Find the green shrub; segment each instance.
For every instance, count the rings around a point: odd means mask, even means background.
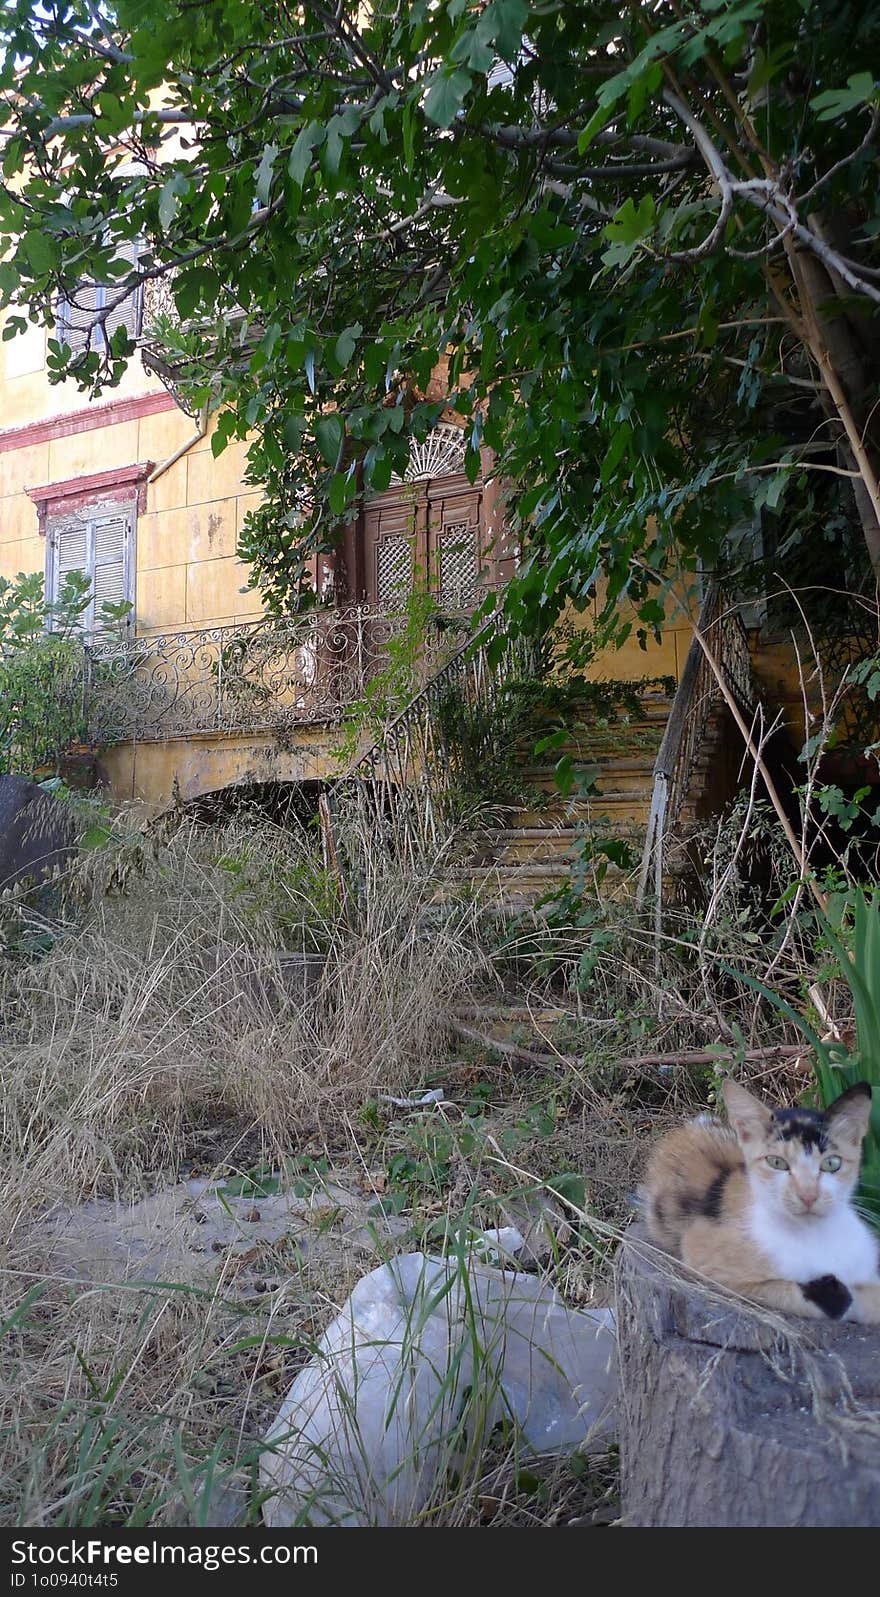
[[[12,581],[0,578],[0,773],[33,774],[48,767],[56,769],[59,757],[68,746],[83,735],[84,659],[82,641],[77,630],[79,619],[89,600],[89,583],[77,572],[66,577],[58,603],[52,604],[45,599],[42,574],[20,575]]]

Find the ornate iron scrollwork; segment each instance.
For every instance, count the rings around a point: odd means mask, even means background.
[[[406,616],[363,605],[346,609],[322,609],[288,618],[125,639],[94,638],[87,647],[86,707],[90,739],[98,744],[158,740],[210,733],[278,731],[297,725],[338,723],[347,717],[374,677],[387,664],[389,641],[406,630]],[[426,682],[441,666],[462,634],[453,621],[427,635],[418,674]]]

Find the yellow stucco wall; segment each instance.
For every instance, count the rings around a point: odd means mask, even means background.
[[[647,636],[643,648],[638,637],[639,624],[633,607],[625,604],[620,607],[621,620],[630,622],[632,630],[623,645],[601,652],[585,673],[588,677],[617,681],[632,681],[668,677],[679,679],[693,638],[689,615],[696,617],[699,611],[699,595],[697,586],[693,582],[690,593],[683,585],[679,596],[668,601],[666,608],[667,620],[659,640],[652,635]],[[601,583],[596,602],[580,614],[569,609],[562,619],[565,626],[586,631],[594,626],[603,597]]]
[[[120,745],[105,751],[101,758],[116,798],[120,801],[136,801],[151,811],[163,807],[176,787],[183,802],[230,787],[270,782],[296,783],[325,780],[339,769],[334,751],[340,740],[339,728],[309,726],[286,734],[282,740],[267,735],[196,736],[163,742]]]
[[[246,444],[233,442],[216,461],[207,435],[147,488],[146,512],[138,516],[137,531],[135,617],[139,633],[253,619],[261,614],[260,596],[244,589],[249,570],[234,554],[246,510],[260,500],[243,482]],[[193,436],[195,423],[177,408],[0,452],[0,576],[45,569],[45,543],[39,534],[37,510],[26,489],[148,462],[160,465]],[[49,385],[45,367],[46,330],[35,326],[22,337],[0,345],[0,426],[4,431],[87,409],[90,401],[71,384]],[[134,360],[120,387],[105,391],[96,405],[165,391],[157,381]]]

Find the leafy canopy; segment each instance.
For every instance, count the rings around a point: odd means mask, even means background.
[[[219,407],[213,447],[253,434],[248,475],[268,496],[247,521],[241,548],[274,605],[295,602],[312,552],[330,545],[361,491],[381,490],[448,405],[467,419],[470,476],[488,448],[510,489],[509,514],[525,556],[506,603],[516,623],[531,628],[601,593],[610,611],[625,596],[641,630],[658,624],[664,584],[680,557],[715,564],[727,529],[788,502],[793,525],[818,504],[858,523],[871,550],[873,431],[861,373],[877,339],[877,151],[880,8],[853,0],[630,0],[377,0],[373,5],[171,0],[8,1],[0,11],[2,296],[12,312],[4,336],[13,336],[27,314],[51,321],[58,292],[86,278],[110,284],[109,309],[127,294],[170,282],[174,313],[158,322],[167,357],[193,403]],[[105,348],[50,345],[53,376],[72,372],[94,392],[117,381],[133,349],[122,327]]]

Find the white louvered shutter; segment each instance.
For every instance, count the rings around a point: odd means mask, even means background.
[[[56,315],[56,334],[60,342],[68,345],[75,355],[86,349],[91,332],[91,348],[97,348],[100,344],[100,335],[93,332],[94,316],[101,302],[102,290],[98,284],[82,281],[76,285],[69,297],[63,296],[58,303]]]
[[[61,525],[55,535],[56,539],[55,577],[52,596],[54,600],[58,598],[66,576],[75,571],[88,575],[88,527],[86,522],[69,520]]]
[[[61,296],[56,309],[56,333],[59,341],[68,345],[75,355],[90,347],[96,351],[104,347],[104,333],[108,342],[118,327],[125,326],[132,340],[140,335],[142,314],[142,287],[129,295],[108,316],[105,324],[95,325],[94,317],[119,291],[121,279],[114,285],[106,285],[88,280],[81,280],[68,296]],[[137,265],[140,249],[139,240],[121,242],[116,249],[116,257],[133,266]]]
[[[93,518],[91,524],[93,593],[90,623],[91,630],[101,629],[102,605],[107,602],[116,604],[130,598],[130,552],[132,532],[131,514],[115,513]]]
[[[142,286],[127,296],[115,310],[108,315],[105,326],[108,343],[118,328],[124,326],[132,339],[138,337],[141,331],[142,295]],[[137,264],[139,253],[139,241],[133,240],[121,243],[117,246],[116,255],[118,259],[123,259],[133,267]],[[107,302],[107,298],[114,298],[119,291],[120,282],[103,290],[104,296],[103,304]]]
[[[90,575],[89,529],[87,521],[70,516],[57,524],[52,533],[52,560],[50,590],[50,599],[57,603],[64,585],[65,579],[72,571]],[[78,621],[79,629],[85,631],[89,628],[91,604],[81,614]]]
[[[133,553],[134,511],[115,506],[105,513],[83,511],[80,515],[72,514],[58,520],[50,527],[51,553],[49,593],[53,601],[58,602],[67,574],[75,571],[82,572],[92,584],[89,603],[80,615],[79,628],[86,633],[102,630],[102,607],[105,602],[116,603],[133,599]]]

